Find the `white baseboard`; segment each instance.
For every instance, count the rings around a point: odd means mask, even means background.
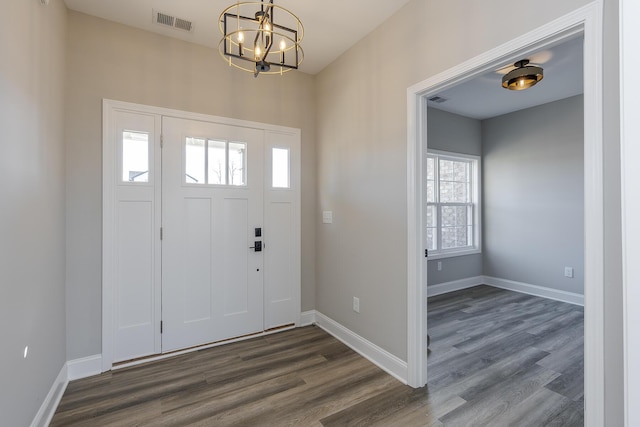
[[[49,391],[31,424],[31,427],[45,427],[49,425],[67,386],[68,382],[67,378],[68,374],[66,364],[64,364],[61,369],[58,375],[54,381]]]
[[[317,325],[330,334],[373,363],[403,383],[407,385],[408,372],[407,363],[390,353],[362,337],[330,318],[316,311],[315,315]]]
[[[316,311],[314,310],[309,310],[311,311],[306,311],[301,313],[300,315],[300,319],[299,326],[302,327],[311,325],[315,323],[316,321]]]
[[[67,362],[68,381],[70,381],[100,374],[102,371],[102,356],[99,354],[95,355],[73,360]]]
[[[488,276],[484,276],[484,283],[487,285],[499,288],[551,299],[576,305],[584,306],[584,296],[580,294],[565,291],[557,290],[545,287],[524,283]]]
[[[451,292],[465,289],[483,284],[484,284],[484,276],[476,276],[474,277],[466,278],[454,281],[447,282],[429,286],[427,286],[427,297],[439,295]]]

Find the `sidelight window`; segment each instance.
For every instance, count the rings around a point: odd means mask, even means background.
[[[122,181],[130,183],[137,182],[141,182],[145,183],[149,182],[149,134],[145,132],[122,131]]]

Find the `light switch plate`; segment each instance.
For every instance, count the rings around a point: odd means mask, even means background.
[[[332,222],[332,211],[323,211],[322,215],[322,219],[324,224],[331,224]]]

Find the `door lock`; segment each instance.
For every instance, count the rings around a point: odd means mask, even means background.
[[[254,246],[250,247],[250,249],[254,249],[255,252],[261,252],[262,250],[263,244],[262,246],[262,241],[255,241],[254,244]]]

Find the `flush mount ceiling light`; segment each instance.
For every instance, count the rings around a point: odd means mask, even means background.
[[[262,0],[260,1],[238,2],[226,8],[219,17],[219,27],[223,36],[219,43],[219,52],[229,65],[253,73],[256,78],[260,73],[267,74],[281,74],[298,68],[304,57],[304,53],[300,43],[304,35],[304,30],[300,19],[288,10],[280,6],[275,5],[272,0]]]
[[[525,59],[518,61],[514,64],[516,68],[511,71],[502,77],[502,87],[511,90],[522,90],[527,89],[533,86],[543,79],[543,70],[541,67],[529,65],[529,60]]]

